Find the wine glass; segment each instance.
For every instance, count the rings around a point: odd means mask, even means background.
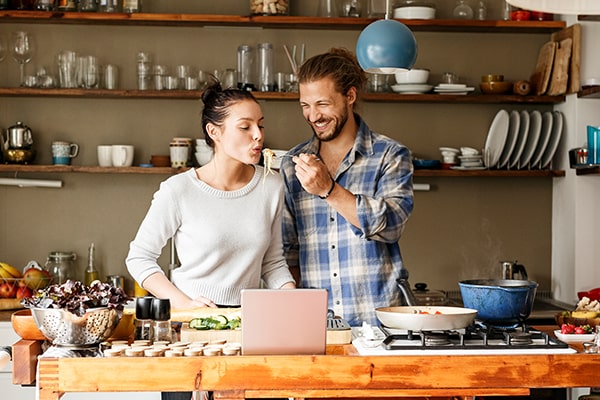
[[[10,48],[13,59],[19,64],[20,70],[20,85],[24,86],[24,68],[26,63],[30,62],[35,52],[35,45],[33,39],[29,33],[24,31],[17,31],[11,33],[11,41]]]
[[[2,34],[0,34],[0,62],[4,61],[4,60],[6,56],[8,47],[6,37]]]

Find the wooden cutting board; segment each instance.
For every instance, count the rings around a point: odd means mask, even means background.
[[[530,80],[532,87],[533,93],[537,95],[542,95],[546,93],[551,74],[554,57],[557,44],[553,41],[549,41],[542,46],[539,52],[535,69],[531,76]]]
[[[235,342],[237,343],[241,343],[241,329],[229,330],[200,330],[189,328],[188,323],[183,323],[180,332],[180,340],[187,342],[195,342],[202,341],[213,342],[223,340],[225,340],[229,343]]]
[[[572,39],[572,46],[568,72],[568,77],[569,75],[566,94],[577,93],[580,89],[580,72],[581,50],[581,24],[575,24],[552,34],[551,39],[556,42],[559,42],[568,38]]]
[[[15,299],[10,298],[12,299],[0,299],[0,310],[9,310],[20,309],[24,308],[22,304],[20,299],[13,298]]]
[[[566,94],[569,77],[569,69],[573,39],[567,38],[560,41],[557,46],[554,59],[551,77],[547,94],[553,96]]]

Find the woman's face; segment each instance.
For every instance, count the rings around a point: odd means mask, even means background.
[[[215,151],[217,155],[224,156],[238,161],[245,164],[255,164],[259,162],[261,154],[264,138],[264,128],[263,123],[264,119],[261,108],[257,103],[251,100],[242,100],[230,106],[229,114],[221,126],[216,128],[215,147]]]

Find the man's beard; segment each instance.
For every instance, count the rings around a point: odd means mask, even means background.
[[[318,135],[314,127],[311,125],[315,137],[321,141],[326,142],[331,141],[337,138],[340,134],[347,122],[348,118],[348,113],[344,111],[344,113],[339,121],[335,126],[331,134],[327,134],[325,131],[323,136]]]

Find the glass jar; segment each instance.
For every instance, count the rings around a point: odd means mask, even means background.
[[[289,0],[250,0],[250,11],[252,15],[289,15]]]
[[[273,59],[273,45],[270,43],[259,43],[257,55],[258,59],[258,90],[264,92],[270,92],[274,91],[274,83],[275,83]]]
[[[57,284],[62,284],[71,278],[71,280],[75,278],[75,261],[77,257],[76,253],[72,252],[65,252],[55,251],[50,253],[45,264],[45,269],[51,273],[53,277],[53,282]]]
[[[454,18],[461,19],[472,19],[473,17],[473,9],[467,4],[465,0],[457,0],[456,6],[454,9],[453,14]]]

